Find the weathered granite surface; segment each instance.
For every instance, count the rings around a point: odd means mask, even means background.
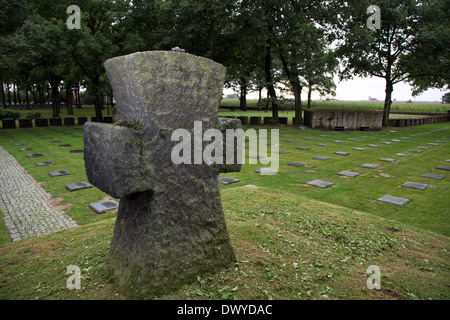
[[[214,272],[236,260],[230,241],[222,208],[218,184],[218,173],[240,171],[241,164],[174,164],[171,158],[171,151],[180,141],[171,141],[172,131],[182,128],[188,130],[194,143],[194,121],[202,121],[202,132],[212,128],[224,131],[228,128],[240,128],[240,120],[217,119],[217,115],[225,76],[225,67],[210,60],[185,53],[156,51],[158,52],[141,52],[108,60],[105,65],[117,102],[117,124],[86,123],[84,130],[84,156],[89,182],[116,198],[121,198],[108,259],[111,270],[122,287],[133,297],[151,297],[166,293],[196,279],[199,275]]]

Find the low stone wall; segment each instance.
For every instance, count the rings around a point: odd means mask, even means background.
[[[24,128],[40,127],[57,126],[73,126],[77,124],[82,125],[89,121],[87,117],[78,117],[77,119],[74,117],[67,117],[63,118],[47,118],[25,119],[18,119],[19,126],[17,126],[17,120],[11,119],[5,119],[1,120],[2,126],[3,129]],[[103,116],[103,123],[113,123],[113,116]],[[96,122],[96,117],[91,117],[91,122]],[[34,121],[34,126],[32,125]]]
[[[366,111],[340,110],[314,109],[304,111],[304,121],[306,125],[310,125],[312,129],[319,128],[331,130],[382,130],[382,119],[383,113],[380,111]]]
[[[419,125],[431,124],[443,122],[450,121],[450,115],[439,115],[437,116],[426,116],[410,118],[394,119],[390,119],[388,124],[392,127],[418,126]]]

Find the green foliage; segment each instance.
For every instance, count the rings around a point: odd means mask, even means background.
[[[29,112],[26,114],[26,118],[29,119],[35,119],[42,118],[42,114],[39,112],[37,111],[33,111],[35,112]]]
[[[18,120],[21,116],[20,112],[6,109],[0,109],[0,120],[7,119],[11,119]]]

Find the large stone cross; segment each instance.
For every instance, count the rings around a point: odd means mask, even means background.
[[[223,213],[217,179],[219,172],[240,171],[240,164],[174,164],[171,158],[172,149],[180,142],[171,140],[173,130],[184,128],[193,134],[194,121],[201,121],[203,131],[213,128],[221,130],[240,128],[240,121],[217,118],[226,68],[211,60],[180,52],[158,51],[153,52],[141,52],[108,60],[105,65],[117,102],[117,124],[86,123],[84,129],[84,153],[86,170],[89,181],[103,191],[120,200],[118,213],[108,258],[108,262],[120,285],[132,295],[150,297],[168,292],[194,280],[200,275],[216,271],[235,260]]]

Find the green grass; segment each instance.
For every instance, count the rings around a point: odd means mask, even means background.
[[[220,185],[224,210],[231,238],[238,260],[236,264],[214,275],[199,277],[198,281],[160,299],[445,299],[449,298],[449,249],[450,201],[447,194],[450,186],[448,172],[433,169],[436,164],[449,165],[444,161],[450,158],[450,141],[438,146],[430,146],[425,144],[450,136],[447,123],[433,125],[383,129],[384,134],[368,132],[340,132],[312,130],[299,130],[295,127],[256,126],[257,129],[280,129],[280,149],[292,152],[281,156],[278,175],[262,177],[253,171],[263,165],[244,164],[240,172],[220,175],[239,178],[240,182],[228,186]],[[0,299],[126,299],[104,271],[105,258],[112,235],[115,213],[96,215],[88,207],[89,203],[99,201],[107,195],[95,188],[71,193],[65,190],[64,183],[87,181],[82,154],[70,154],[69,150],[83,148],[80,127],[63,127],[54,129],[6,130],[0,138],[0,145],[13,155],[32,176],[55,198],[63,198],[59,205],[74,204],[64,211],[79,223],[80,227],[11,244],[2,218],[0,224]],[[379,265],[382,273],[382,291],[368,290],[365,285],[367,268],[371,265]],[[66,267],[77,264],[82,270],[82,290],[66,289]],[[385,194],[408,198],[412,201],[403,207],[381,203],[375,200]],[[400,187],[406,180],[431,184],[426,190],[422,191]],[[335,183],[331,188],[323,189],[304,185],[315,178]],[[27,158],[18,148],[33,147],[35,152],[44,153],[42,158]],[[48,177],[48,171],[68,169],[72,175],[53,178]],[[361,172],[360,176],[350,179],[340,177],[335,174],[344,170]],[[440,181],[421,178],[421,174],[427,172],[441,174],[447,177]],[[57,144],[34,136],[31,132],[44,134],[62,142]],[[22,147],[13,146],[5,134],[28,144]],[[292,167],[285,165],[293,160],[308,163],[308,167]],[[380,168],[374,170],[359,168],[362,163],[380,164]],[[38,167],[33,164],[38,161],[55,161],[52,167]],[[421,145],[431,147],[419,154],[407,152]],[[379,144],[379,148],[366,147],[367,151],[355,151],[352,147],[364,147],[368,144]],[[412,138],[387,145],[379,143],[402,137]],[[396,163],[379,162],[380,157],[396,158]],[[327,161],[312,160],[317,155],[332,157]],[[348,151],[350,156],[335,155],[334,151]],[[412,154],[407,158],[394,156],[398,152]],[[298,146],[310,146],[311,150],[297,150]],[[59,148],[59,144],[73,144],[68,148]],[[324,147],[316,146],[317,143],[329,143]],[[346,141],[340,145],[332,140]],[[290,144],[286,139],[298,139]],[[305,135],[314,140],[304,140]],[[424,135],[416,134],[433,131]]]

